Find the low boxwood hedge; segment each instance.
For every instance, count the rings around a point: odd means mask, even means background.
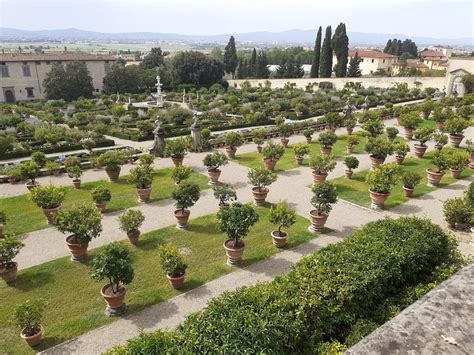
[[[461,266],[461,260],[453,238],[429,220],[412,217],[405,217],[394,220],[389,218],[370,223],[354,233],[344,241],[324,248],[299,262],[288,275],[279,277],[273,281],[224,293],[211,301],[205,310],[190,315],[176,331],[161,331],[142,335],[130,341],[127,345],[114,348],[109,353],[114,354],[213,353],[318,353],[325,349],[339,347],[347,340],[347,344],[371,331],[374,327],[372,321],[374,312],[390,300],[408,294],[418,294],[409,290],[419,287],[420,283],[432,284],[434,275],[442,268],[450,270],[442,275],[446,278]],[[391,316],[386,313],[378,322],[387,320]]]

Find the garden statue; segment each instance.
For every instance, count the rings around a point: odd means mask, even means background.
[[[352,117],[352,113],[355,109],[354,105],[351,104],[350,100],[347,100],[346,105],[343,110],[344,118],[345,120],[350,119]]]
[[[152,154],[159,157],[164,157],[164,153],[166,145],[165,139],[164,136],[164,131],[161,127],[162,122],[158,119],[154,121],[155,125],[155,128],[153,132],[154,136],[154,141],[152,147],[149,149],[151,154]]]
[[[457,86],[454,86],[452,92],[452,96],[456,99],[458,96]]]
[[[201,128],[198,121],[199,121],[198,113],[195,112],[193,116],[193,122],[191,126],[192,147],[192,151],[196,152],[201,151]]]
[[[186,104],[186,89],[183,89],[182,102],[184,104]]]
[[[157,91],[156,94],[156,106],[159,107],[163,107],[164,99],[164,95],[162,94],[161,87],[164,84],[161,84],[160,79],[160,77],[158,73],[158,69],[157,68],[157,72],[156,81],[157,81],[155,85]]]
[[[117,98],[115,103],[117,103],[117,105],[120,101],[120,95],[118,91],[117,93]]]
[[[370,103],[369,98],[367,95],[364,100],[364,104],[362,104],[362,107],[363,111],[368,111],[370,107]]]

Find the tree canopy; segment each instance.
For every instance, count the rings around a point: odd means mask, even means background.
[[[65,66],[59,63],[55,63],[47,74],[43,84],[45,88],[46,96],[49,99],[63,99],[67,101],[74,101],[81,97],[88,98],[92,97],[94,89],[92,82],[92,78],[86,64],[83,62],[75,61],[73,62],[68,62]]]

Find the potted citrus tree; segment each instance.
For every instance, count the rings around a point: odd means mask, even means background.
[[[346,138],[347,144],[346,149],[347,153],[352,154],[354,151],[354,147],[356,147],[359,142],[359,137],[356,135],[350,135]]]
[[[135,210],[131,209],[124,212],[120,215],[118,219],[119,221],[119,225],[120,229],[126,233],[128,238],[131,243],[135,245],[138,241],[140,236],[140,231],[139,229],[143,223],[145,219],[144,214],[139,210]]]
[[[199,200],[200,196],[200,190],[198,185],[185,182],[180,184],[172,193],[172,198],[176,201],[175,205],[177,209],[176,209],[174,213],[177,220],[177,227],[181,229],[185,229],[189,227],[188,222],[190,214],[190,210],[188,208],[192,207]]]
[[[36,179],[39,175],[40,171],[40,168],[38,164],[32,161],[28,161],[23,163],[20,165],[20,174],[22,179],[29,179],[29,181],[27,181],[25,185],[28,189],[30,191],[31,191],[38,186],[39,186],[39,184],[36,180]]]
[[[355,157],[353,156],[349,156],[344,159],[344,164],[346,165],[347,169],[345,170],[345,174],[348,179],[351,179],[353,174],[353,169],[354,169],[358,168],[359,164],[359,160]]]
[[[14,319],[16,324],[21,330],[20,335],[30,347],[34,347],[40,343],[42,339],[44,330],[41,324],[42,321],[45,304],[42,300],[33,301],[27,300],[26,301],[17,305],[14,311]]]
[[[24,245],[15,235],[9,234],[0,237],[0,277],[8,284],[16,282],[16,277],[18,266],[17,262],[12,261],[19,252]]]
[[[366,131],[370,137],[376,138],[384,132],[384,125],[381,119],[367,119],[362,125],[362,129]]]
[[[280,140],[282,144],[285,148],[288,146],[289,142],[289,138],[293,132],[293,128],[291,125],[282,123],[283,124],[280,124],[278,128],[281,138]]]
[[[52,224],[55,216],[60,209],[65,197],[65,191],[64,187],[56,186],[51,184],[46,186],[39,186],[31,191],[29,196],[31,201],[35,203],[38,207],[42,208],[44,214],[47,220],[47,224]]]
[[[387,137],[390,143],[393,143],[399,132],[399,130],[397,128],[393,127],[387,127],[386,130]]]
[[[310,211],[311,227],[310,225],[309,230],[315,233],[320,233],[323,229],[327,220],[329,214],[332,209],[333,205],[337,202],[337,194],[336,187],[329,182],[325,180],[324,182],[313,184],[312,188],[313,196],[311,200],[311,204],[315,209]]]
[[[134,184],[136,188],[139,201],[145,203],[149,202],[152,189],[153,173],[153,169],[150,165],[142,164],[138,164],[135,168],[131,169],[129,174],[127,178],[128,182]]]
[[[91,190],[91,195],[97,209],[103,212],[106,210],[106,205],[111,199],[112,198],[110,190],[104,186],[103,185],[99,185]]]
[[[114,242],[104,247],[91,261],[90,271],[91,277],[97,281],[106,280],[110,282],[102,287],[100,293],[106,302],[106,312],[109,316],[122,315],[126,308],[124,300],[127,289],[126,286],[132,282],[134,278],[134,271],[132,265],[132,261],[127,247],[119,242]]]
[[[224,140],[226,147],[226,152],[228,156],[230,159],[234,159],[238,147],[239,147],[243,144],[243,140],[240,134],[239,134],[235,132],[230,132],[228,133],[227,133]]]
[[[384,162],[388,155],[393,154],[394,149],[394,145],[387,140],[386,138],[382,137],[376,138],[369,138],[369,139],[365,146],[365,150],[369,153],[372,169],[378,166]]]
[[[331,131],[327,131],[319,134],[318,141],[320,143],[320,147],[321,153],[328,155],[330,155],[332,151],[332,146],[336,143],[337,139],[337,137],[335,133]]]
[[[119,150],[117,150],[112,152],[110,151],[100,154],[96,159],[97,165],[104,168],[111,182],[116,182],[118,181],[121,169],[121,166],[125,164],[127,160],[126,154]]]
[[[469,127],[469,121],[459,117],[453,117],[455,118],[448,119],[445,123],[444,127],[445,131],[449,133],[449,137],[450,143],[452,147],[458,148],[464,137],[463,132],[465,129]]]
[[[178,185],[183,181],[188,179],[191,175],[193,171],[190,167],[183,165],[179,165],[174,168],[171,175],[172,180],[174,181],[176,185]]]
[[[310,146],[306,143],[299,143],[293,145],[293,149],[295,156],[295,160],[297,164],[298,165],[302,165],[305,157],[307,155],[310,153]]]
[[[395,164],[383,164],[369,171],[366,177],[366,182],[369,187],[369,191],[372,202],[371,208],[376,209],[382,209],[393,187],[397,182],[399,178],[399,167]]]
[[[282,228],[288,228],[292,226],[296,221],[296,213],[295,209],[289,207],[286,202],[280,202],[270,208],[269,221],[273,224],[279,228],[271,232],[272,240],[273,243],[276,247],[281,248],[285,246],[287,242],[288,233],[282,230]]]
[[[453,178],[458,179],[463,170],[469,165],[470,159],[470,153],[464,150],[455,150],[449,153],[448,164]]]
[[[419,108],[420,108],[423,120],[424,119],[428,119],[431,113],[431,112],[435,107],[435,106],[434,102],[430,99],[422,103]]]
[[[223,207],[228,205],[228,203],[237,200],[237,197],[236,192],[230,185],[226,184],[220,184],[218,185],[214,185],[213,188],[213,192],[214,196],[219,202],[219,207]]]
[[[209,183],[211,184],[215,184],[219,182],[219,178],[221,174],[221,170],[218,168],[227,164],[228,164],[228,159],[226,155],[220,151],[216,151],[205,156],[202,163],[206,166],[210,180]]]
[[[357,121],[355,118],[352,117],[347,119],[344,122],[344,124],[346,128],[348,135],[352,135],[354,128],[356,127]]]
[[[260,168],[250,169],[248,173],[248,179],[249,183],[253,185],[252,191],[255,203],[258,206],[263,206],[269,191],[268,186],[275,182],[277,178],[276,174],[270,170],[263,167]]]
[[[2,237],[4,229],[4,226],[7,221],[7,217],[5,212],[2,210],[0,210],[0,237]]]
[[[414,138],[420,143],[414,145],[414,152],[416,157],[421,158],[422,158],[428,148],[426,144],[427,141],[430,140],[434,132],[434,128],[426,127],[422,127],[415,130],[414,134]]]
[[[418,126],[422,121],[419,111],[409,111],[411,112],[407,112],[400,115],[400,125],[404,127],[405,131],[405,138],[410,141],[413,137],[413,133]]]
[[[470,207],[464,198],[459,197],[448,199],[443,202],[443,214],[446,222],[449,228],[456,228],[457,225],[467,224],[472,216],[472,207]]]
[[[237,202],[229,206],[226,206],[220,209],[217,214],[217,227],[219,231],[225,233],[228,238],[223,244],[227,257],[227,264],[230,266],[240,265],[245,247],[245,243],[242,239],[248,234],[251,227],[258,222],[259,217],[255,210],[250,206]]]
[[[185,279],[185,274],[187,267],[183,255],[179,253],[176,247],[169,245],[162,245],[158,250],[160,261],[161,267],[165,272],[170,284],[173,288],[178,289],[182,287],[184,283]]]
[[[402,174],[401,179],[403,184],[404,196],[409,198],[412,197],[415,188],[420,182],[422,177],[418,174],[414,172],[410,171],[407,171]]]
[[[74,188],[79,189],[80,189],[81,185],[81,177],[83,173],[83,172],[80,166],[78,165],[73,165],[75,166],[68,167],[67,170],[68,177],[72,179],[73,184]]]
[[[312,137],[315,131],[313,130],[315,129],[308,128],[303,131],[304,138],[305,137],[308,144],[312,142]]]
[[[260,129],[252,131],[253,142],[257,145],[257,150],[259,153],[261,152],[263,147],[261,146],[264,144],[267,131],[263,129]]]
[[[188,138],[182,137],[183,138],[171,139],[167,140],[165,151],[166,155],[171,157],[174,165],[177,166],[182,165],[185,156],[189,148],[190,143]]]
[[[435,151],[432,156],[431,161],[435,166],[435,168],[430,168],[426,169],[427,174],[428,186],[434,187],[438,186],[441,180],[445,173],[445,171],[449,166],[449,161],[451,152],[445,150],[440,151]]]
[[[473,140],[469,139],[466,142],[466,146],[468,153],[469,151],[470,157],[470,162],[469,167],[472,169],[474,169],[474,144]]]
[[[270,141],[269,140],[263,149],[262,152],[264,163],[267,168],[273,171],[277,162],[279,161],[284,154],[285,153],[285,149],[283,145],[274,143],[275,142]]]
[[[402,141],[401,142],[395,143],[394,146],[394,150],[396,162],[399,165],[401,165],[406,157],[406,156],[410,150],[410,148],[407,143],[406,143]]]
[[[333,171],[336,166],[336,161],[332,156],[323,154],[319,154],[312,158],[310,162],[310,166],[312,169],[313,180],[316,182],[321,182],[325,181],[329,173],[329,172]]]
[[[102,227],[101,222],[102,216],[99,210],[92,204],[81,204],[70,208],[61,210],[58,212],[54,219],[54,223],[60,232],[69,234],[66,238],[66,243],[72,255],[71,260],[74,262],[80,262],[88,258],[87,252],[88,246],[91,240],[98,237],[102,231]]]
[[[432,117],[435,122],[436,122],[436,126],[439,131],[443,131],[444,129],[444,123],[448,120],[456,116],[456,115],[452,109],[448,107],[436,107],[433,111]]]
[[[437,132],[432,135],[432,138],[435,143],[435,147],[437,150],[441,150],[448,142],[448,136],[440,132]]]
[[[45,167],[45,166],[47,162],[47,158],[45,153],[41,151],[36,151],[31,154],[31,161],[32,161],[38,165],[41,168]]]

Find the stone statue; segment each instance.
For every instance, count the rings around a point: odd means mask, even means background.
[[[193,122],[191,126],[192,149],[193,152],[202,151],[201,138],[201,129],[199,123],[199,118],[197,113],[195,112],[193,116]]]
[[[186,102],[186,89],[183,89],[182,102],[184,105]]]
[[[346,103],[346,105],[343,110],[344,119],[350,119],[352,117],[352,113],[355,109],[355,107],[351,104],[350,100],[347,100]]]
[[[194,113],[193,116],[193,122],[191,126],[191,128],[199,128],[199,122],[198,124],[199,118],[197,113]]]
[[[368,111],[370,107],[370,101],[367,95],[364,100],[364,104],[362,106],[363,111]]]
[[[157,91],[156,94],[156,106],[159,107],[163,107],[164,99],[164,95],[162,94],[161,87],[164,84],[161,84],[160,79],[159,73],[159,69],[157,68],[156,84],[155,85]]]
[[[116,103],[118,104],[120,101],[120,95],[117,91],[117,96]]]
[[[459,97],[458,96],[457,86],[454,86],[452,92],[452,96],[455,98]]]
[[[164,157],[164,153],[166,144],[164,137],[164,133],[163,129],[161,129],[162,122],[158,119],[153,123],[155,123],[155,127],[153,131],[154,136],[154,140],[153,145],[149,148],[150,153],[156,155],[154,156]]]

